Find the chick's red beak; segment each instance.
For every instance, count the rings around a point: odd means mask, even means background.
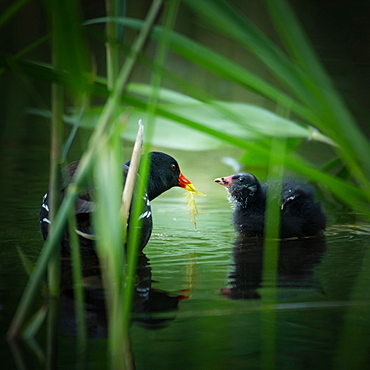
[[[194,187],[192,183],[181,173],[180,172],[179,181],[179,186],[185,189],[185,190],[192,191],[194,190]]]
[[[232,176],[230,176],[226,177],[217,178],[213,181],[215,182],[226,187],[228,187],[232,181]]]

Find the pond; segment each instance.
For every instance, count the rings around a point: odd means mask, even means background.
[[[230,154],[230,148],[215,151],[199,152],[166,151],[178,159],[183,172],[206,197],[197,198],[199,212],[196,229],[189,218],[182,189],[172,189],[152,202],[154,222],[153,235],[139,261],[133,320],[130,332],[132,349],[136,369],[251,369],[270,368],[274,361],[277,369],[369,368],[369,277],[361,277],[362,267],[369,248],[370,237],[369,226],[339,206],[334,210],[328,205],[329,226],[324,240],[281,242],[275,305],[265,305],[266,297],[271,296],[271,285],[262,274],[263,248],[258,241],[238,242],[231,223],[231,209],[224,189],[213,182],[213,178],[232,174],[233,170],[221,161],[222,157]],[[0,293],[1,333],[6,333],[27,280],[17,249],[18,246],[34,263],[42,246],[42,239],[38,229],[37,215],[40,202],[48,181],[48,140],[41,134],[45,127],[40,123],[32,126],[32,134],[23,131],[23,140],[2,142],[0,243],[1,263]],[[106,369],[106,330],[100,291],[95,291],[93,278],[89,298],[88,321],[90,338],[88,344],[87,369]],[[62,369],[73,368],[77,362],[75,330],[70,298],[66,293],[62,299],[62,314],[59,363]],[[3,334],[0,351],[3,369],[17,368],[16,361]],[[29,368],[40,368],[33,352],[27,347],[24,353]],[[36,339],[42,348],[45,340],[43,330]],[[94,261],[86,261],[87,267],[94,271]],[[64,270],[64,283],[68,278],[68,273]]]

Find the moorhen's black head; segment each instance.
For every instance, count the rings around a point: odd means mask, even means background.
[[[181,173],[179,166],[176,160],[171,156],[161,152],[151,152],[150,154],[151,160],[149,174],[147,192],[150,201],[172,187],[179,186],[189,191],[193,191],[194,187],[190,181]]]
[[[240,203],[246,204],[248,200],[250,200],[262,193],[261,185],[254,175],[247,173],[239,173],[226,177],[218,178],[214,180],[217,183],[226,187],[227,190],[231,196],[236,201]]]

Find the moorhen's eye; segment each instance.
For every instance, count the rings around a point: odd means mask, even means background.
[[[174,164],[173,163],[171,167],[174,172],[177,168],[178,167]]]

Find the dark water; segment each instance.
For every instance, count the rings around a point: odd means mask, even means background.
[[[213,183],[213,178],[229,174],[233,171],[219,161],[224,152],[215,152],[192,153],[170,152],[178,159],[183,171],[207,197],[197,199],[200,211],[196,230],[190,221],[181,189],[173,189],[153,202],[154,233],[140,260],[131,336],[133,355],[137,369],[250,369],[270,368],[269,361],[275,361],[277,369],[369,368],[369,276],[362,276],[365,271],[370,239],[369,225],[356,221],[357,217],[336,209],[335,214],[329,209],[331,223],[323,240],[281,242],[278,269],[277,291],[272,290],[268,280],[262,276],[263,250],[258,241],[246,242],[237,241],[230,222],[231,211],[222,188]],[[1,256],[0,305],[1,333],[5,334],[27,280],[25,272],[17,252],[18,246],[34,263],[42,246],[37,219],[39,203],[47,186],[48,172],[48,142],[43,133],[45,127],[43,122],[34,122],[31,131],[13,132],[13,140],[2,141],[1,174],[0,252]],[[104,307],[101,291],[95,288],[96,265],[94,261],[85,260],[87,275],[91,275],[88,297],[89,308],[87,316],[90,336],[88,347],[87,369],[101,369],[107,367]],[[77,362],[73,305],[67,288],[62,301],[62,314],[59,362],[61,368],[72,369]],[[3,368],[9,369],[16,368],[16,363],[3,334],[0,350]],[[42,368],[31,349],[25,345],[24,353],[28,368]],[[263,304],[276,292],[275,305],[267,307]],[[44,348],[43,329],[36,341]],[[68,289],[68,271],[64,269],[64,284]]]

